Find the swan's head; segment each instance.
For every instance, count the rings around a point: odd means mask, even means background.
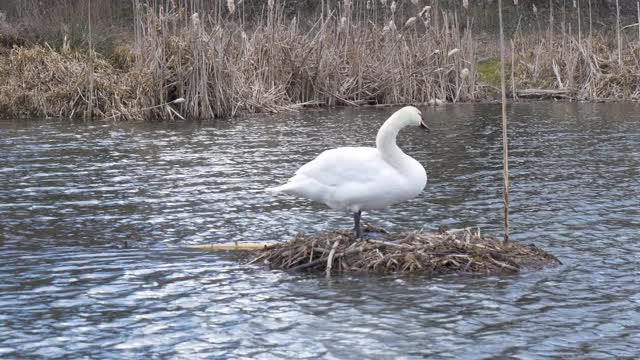
[[[426,124],[425,120],[420,110],[413,106],[406,106],[396,112],[396,115],[405,122],[405,126],[419,126],[430,132],[430,128]]]

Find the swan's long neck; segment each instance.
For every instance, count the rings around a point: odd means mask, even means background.
[[[376,141],[376,145],[378,150],[387,161],[400,161],[405,155],[396,143],[396,139],[398,132],[405,126],[402,122],[395,118],[395,114],[382,125],[377,134]]]

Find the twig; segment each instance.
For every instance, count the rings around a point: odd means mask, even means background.
[[[308,263],[302,264],[294,267],[287,270],[287,272],[292,273],[300,271],[309,268],[314,267],[322,263],[326,263],[328,259],[328,256],[326,256]],[[335,255],[334,258],[335,259],[361,252],[365,249],[361,246],[362,247],[355,248]]]
[[[180,104],[185,102],[185,98],[179,98],[172,101],[158,105],[153,106],[145,108],[139,109],[129,112],[129,114],[146,111],[154,109],[165,106],[169,106],[171,104]],[[118,113],[118,114],[105,118],[102,119],[102,121],[109,120],[117,117],[122,115],[122,113]],[[172,109],[180,118],[184,119],[178,112],[173,109]]]
[[[327,263],[326,273],[326,277],[329,278],[331,277],[331,269],[333,265],[333,261],[336,249],[340,243],[340,239],[339,239],[334,242],[334,243],[328,256]]]
[[[496,260],[490,256],[488,256],[488,259],[494,263],[500,266],[517,272],[519,269],[513,266],[507,264],[503,262]]]
[[[268,252],[264,252],[263,254],[257,257],[250,261],[251,262],[246,263],[246,265],[251,265],[264,258],[268,256],[269,254]]]
[[[388,246],[392,247],[406,249],[410,249],[414,247],[402,244],[398,244],[393,242],[384,241],[380,240],[368,239],[367,242],[381,245],[382,246]]]

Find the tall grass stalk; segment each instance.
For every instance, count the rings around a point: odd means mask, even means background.
[[[592,46],[593,44],[593,35],[592,37],[593,29],[593,18],[591,15],[591,0],[589,0],[589,46]]]
[[[504,243],[509,242],[509,179],[508,156],[507,118],[506,88],[505,69],[505,52],[504,33],[502,7],[502,0],[498,0],[498,5],[500,33],[500,74],[501,88],[502,130],[503,170],[503,211]]]
[[[581,9],[580,0],[576,0],[577,2],[577,9],[578,27],[578,40],[579,44],[582,44],[582,39],[581,22]]]
[[[553,4],[552,0],[549,0],[549,15],[548,36],[548,42],[549,52],[553,49],[553,45],[554,25],[553,8]]]
[[[565,42],[567,37],[566,34],[566,0],[563,0],[562,7],[562,21],[561,25],[562,41],[562,48],[561,50],[563,54],[565,51]]]
[[[88,99],[88,107],[86,117],[89,121],[93,119],[94,93],[94,58],[92,28],[91,0],[88,0],[88,25],[89,47],[89,55],[88,78],[89,82]]]
[[[617,47],[618,61],[619,65],[622,65],[622,42],[620,28],[620,13],[619,0],[616,0],[616,27]]]
[[[513,40],[512,38],[510,42],[511,46],[511,70],[512,98],[517,101],[517,92],[515,75],[516,69],[515,55],[516,55],[515,45]]]

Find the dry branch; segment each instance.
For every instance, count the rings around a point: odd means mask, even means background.
[[[518,91],[518,97],[529,98],[543,99],[554,98],[573,98],[571,89],[523,89]]]
[[[232,243],[210,244],[188,246],[192,249],[211,251],[227,251],[231,250],[236,251],[241,251],[239,250],[247,251],[266,250],[271,248],[274,245],[259,243],[251,243],[236,242]]]

